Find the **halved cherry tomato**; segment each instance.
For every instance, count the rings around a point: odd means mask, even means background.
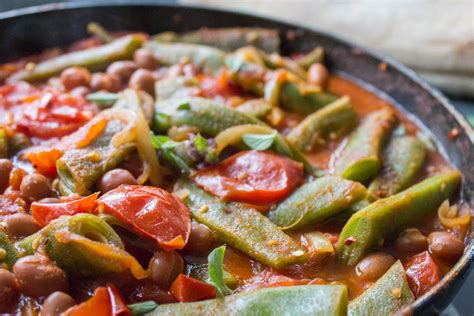
[[[266,205],[278,202],[285,198],[298,186],[303,182],[303,166],[299,163],[270,151],[260,151],[253,150],[241,152],[229,158],[214,166],[196,172],[193,178],[197,185],[209,192],[220,197],[223,201],[235,201],[259,205]]]
[[[63,315],[70,316],[88,316],[92,315],[111,316],[127,316],[132,314],[124,302],[117,290],[113,285],[108,285],[105,287],[100,287],[96,289],[93,296],[83,303],[73,307],[67,310]]]
[[[43,227],[47,225],[51,221],[64,215],[74,215],[80,213],[94,213],[95,211],[96,201],[98,197],[99,193],[95,193],[85,197],[77,197],[72,200],[70,198],[65,201],[60,202],[56,203],[49,203],[33,202],[31,206],[31,212],[34,219],[37,224]]]
[[[175,280],[172,284],[170,289],[173,296],[180,302],[190,302],[209,299],[215,298],[217,294],[216,290],[213,286],[209,284],[185,275],[181,273]]]
[[[24,133],[29,136],[41,139],[48,139],[56,137],[61,137],[71,133],[90,120],[98,111],[96,106],[87,102],[85,98],[81,96],[73,96],[67,93],[61,92],[54,88],[48,87],[41,89],[33,86],[25,82],[18,82],[0,87],[0,124],[5,124],[11,126],[16,130]]]
[[[199,75],[200,85],[203,96],[207,98],[222,99],[232,96],[237,96],[242,95],[242,93],[238,86],[231,82],[228,71],[222,70],[218,76],[214,76],[203,74]]]
[[[124,222],[132,226],[135,231],[139,234],[152,239],[157,242],[160,247],[167,250],[180,249],[184,247],[188,240],[191,228],[191,223],[189,209],[176,197],[170,193],[162,189],[156,187],[127,185],[122,185],[116,189],[109,191],[98,200],[99,206],[103,212],[112,214]]]
[[[416,298],[420,297],[422,295],[431,289],[435,284],[439,282],[442,277],[442,275],[440,270],[427,251],[425,251],[411,258],[404,266],[406,270],[407,279],[411,289]]]

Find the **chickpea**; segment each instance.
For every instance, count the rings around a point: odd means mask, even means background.
[[[65,293],[60,291],[56,291],[49,295],[44,301],[42,306],[40,316],[59,316],[68,309],[76,304],[75,300],[69,295]]]
[[[315,63],[310,66],[308,70],[307,77],[308,82],[320,86],[320,87],[325,88],[327,85],[329,77],[329,73],[327,69],[323,64],[319,63]]]
[[[48,197],[52,196],[54,194],[49,180],[41,174],[29,174],[24,177],[21,182],[20,189],[22,196],[31,200],[36,201]]]
[[[361,280],[370,281],[375,281],[379,278],[392,266],[395,261],[394,257],[388,254],[381,252],[376,252],[368,255],[361,260],[356,267],[356,273]]]
[[[82,86],[89,86],[91,79],[91,74],[86,68],[82,67],[71,67],[62,71],[61,76],[60,74],[61,81],[66,90],[69,91],[77,87]]]
[[[121,88],[121,82],[119,77],[115,75],[106,74],[102,73],[94,73],[92,76],[90,86],[93,92],[94,91],[105,90],[111,92],[118,92]]]
[[[116,168],[105,173],[102,177],[99,182],[99,190],[103,193],[110,191],[118,187],[123,184],[136,185],[137,183],[135,178],[128,170]]]
[[[193,221],[190,235],[187,243],[184,249],[188,253],[195,256],[205,256],[213,249],[216,240],[213,234],[207,226]]]
[[[447,232],[432,232],[428,237],[429,248],[431,253],[436,256],[442,258],[450,260],[455,260],[462,256],[465,246],[462,240]]]
[[[15,238],[25,237],[33,234],[40,230],[41,228],[35,221],[31,215],[23,213],[17,213],[7,217],[5,220],[5,227],[9,235]]]
[[[395,247],[398,251],[403,252],[417,252],[415,253],[421,252],[427,249],[428,245],[427,239],[418,229],[414,228],[408,228],[401,233],[398,237],[395,242]]]
[[[132,61],[118,61],[113,63],[107,68],[106,73],[110,75],[119,77],[122,83],[127,83],[134,71],[138,69],[138,67],[136,63]]]
[[[0,193],[4,193],[2,192],[8,187],[9,183],[10,174],[13,168],[13,165],[9,159],[0,159]]]
[[[155,79],[152,72],[146,69],[139,69],[133,73],[129,81],[129,87],[136,89],[140,89],[153,95],[154,95],[154,91]]]
[[[158,67],[158,62],[155,58],[153,54],[149,49],[145,48],[141,48],[137,50],[136,50],[134,54],[133,58],[137,65],[141,68],[152,70]]]
[[[10,308],[15,304],[18,296],[18,286],[14,276],[11,272],[5,269],[0,268],[0,313],[8,313]]]
[[[184,262],[181,256],[175,251],[166,251],[162,250],[154,253],[154,257],[150,260],[149,269],[151,275],[151,279],[158,285],[164,289],[168,289],[172,283],[176,278],[182,272],[184,268]]]
[[[69,287],[68,279],[66,273],[46,257],[37,255],[31,255],[19,259],[13,266],[13,270],[14,274],[17,279],[21,292],[26,295],[34,298],[46,296],[56,291],[61,291],[66,292]]]

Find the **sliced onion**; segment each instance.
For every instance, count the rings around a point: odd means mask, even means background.
[[[242,138],[244,134],[269,134],[273,133],[273,129],[267,126],[259,125],[246,124],[244,125],[240,125],[232,127],[226,129],[220,133],[215,137],[216,147],[216,154],[219,155],[227,146],[231,145],[235,145],[241,142]]]
[[[467,227],[471,221],[471,217],[470,210],[468,206],[461,207],[461,211],[458,213],[458,206],[454,205],[450,206],[448,200],[445,200],[441,205],[438,210],[438,217],[441,224],[448,229],[452,229],[456,227]]]

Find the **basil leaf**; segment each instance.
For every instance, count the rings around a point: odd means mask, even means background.
[[[141,315],[145,314],[154,310],[159,306],[156,302],[149,300],[151,301],[146,301],[138,303],[127,305],[133,315]]]
[[[232,290],[228,288],[224,281],[223,262],[226,247],[224,245],[217,248],[212,251],[208,256],[208,265],[209,283],[213,285],[216,289],[220,297],[232,294]]]
[[[271,147],[274,142],[275,139],[278,134],[275,130],[270,134],[244,134],[242,138],[244,143],[252,149],[262,151],[267,149]]]
[[[208,144],[207,139],[206,139],[199,134],[194,137],[195,146],[198,152],[201,153],[206,153],[208,146]]]
[[[189,102],[185,102],[187,103],[184,103],[178,106],[177,109],[178,110],[184,110],[184,111],[192,109],[191,108],[191,106]]]
[[[118,94],[114,93],[106,92],[95,92],[97,93],[92,93],[87,95],[86,98],[89,101],[95,103],[99,105],[110,106],[114,104],[118,99]]]

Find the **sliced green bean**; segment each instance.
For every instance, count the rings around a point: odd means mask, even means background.
[[[198,302],[187,303],[165,304],[158,306],[159,307],[148,315],[150,316],[164,315],[197,316],[201,315],[224,316],[250,316],[263,315],[267,316],[296,315],[301,316],[306,315],[310,316],[319,315],[323,316],[330,315],[341,316],[346,315],[347,309],[347,290],[345,286],[339,285],[309,285],[305,286],[297,286],[270,288],[266,288],[255,291],[245,292],[216,299]]]
[[[412,136],[393,137],[387,147],[384,154],[383,165],[381,172],[372,182],[369,187],[369,191],[380,197],[385,197],[390,196],[399,192],[411,185],[424,162],[426,154],[426,149],[424,143],[417,138]]]
[[[103,118],[108,119],[107,124],[103,132],[90,144],[83,148],[73,149],[65,151],[63,156],[58,160],[56,164],[62,187],[65,191],[82,195],[86,194],[90,188],[96,183],[105,172],[114,168],[127,157],[135,147],[134,138],[132,140],[116,146],[113,141],[114,136],[122,132],[129,132],[132,137],[136,126],[136,121],[134,121],[136,114],[128,110],[109,109],[99,113],[91,124]],[[73,135],[68,137],[75,137]]]
[[[18,257],[18,253],[13,244],[6,233],[2,231],[0,231],[0,250],[1,248],[4,252],[4,253],[0,259],[0,266],[5,263],[9,270],[11,270]]]
[[[249,208],[237,203],[226,203],[200,189],[189,180],[180,179],[175,188],[176,194],[185,191],[187,195],[183,202],[189,207],[193,218],[211,228],[218,236],[222,240],[232,246],[265,264],[274,268],[280,269],[289,265],[305,261],[307,259],[307,255],[295,242],[268,219],[255,209]]]
[[[380,151],[394,124],[396,119],[394,112],[388,109],[382,109],[371,114],[365,118],[355,131],[351,134],[347,143],[340,153],[335,162],[335,174],[354,181],[365,182],[377,174],[381,166],[381,162]]]
[[[188,32],[181,34],[171,32],[167,32],[156,35],[153,39],[159,42],[179,42],[199,44],[216,47],[223,50],[231,52],[245,46],[251,45],[268,53],[278,53],[280,44],[280,38],[277,30],[272,29],[256,28],[252,27],[248,28],[244,27],[230,27],[228,28],[202,28],[196,31]]]
[[[263,122],[253,117],[225,106],[218,102],[207,99],[196,97],[187,97],[185,98],[176,98],[160,101],[155,104],[155,131],[163,132],[172,126],[182,126],[184,125],[196,127],[202,133],[209,136],[215,136],[219,133],[227,128],[238,125],[249,124],[254,124],[265,125]]]
[[[52,222],[47,226],[38,232],[22,240],[17,246],[24,251],[25,256],[33,254],[38,250],[46,252],[47,256],[53,260],[63,269],[67,272],[68,276],[99,276],[108,273],[121,272],[129,268],[136,277],[141,278],[146,277],[146,273],[131,255],[124,251],[124,247],[120,238],[113,229],[104,220],[97,216],[89,214],[80,214],[73,216],[63,216]]]
[[[279,97],[279,103],[281,107],[287,110],[305,115],[312,113],[317,110],[336,100],[336,96],[330,93],[321,91],[315,91],[312,87],[305,83],[299,83],[288,81],[282,84]]]
[[[297,60],[297,61],[302,68],[307,69],[313,64],[316,63],[322,63],[324,59],[324,48],[320,46],[317,46],[317,47]]]
[[[142,35],[129,35],[117,39],[107,44],[100,46],[64,54],[47,60],[38,64],[30,70],[22,70],[13,74],[8,79],[9,82],[18,81],[22,80],[31,82],[46,79],[59,73],[63,70],[70,67],[77,66],[85,67],[91,70],[100,70],[105,68],[111,63],[117,60],[128,59],[132,57],[135,50],[139,48],[142,44],[144,39]]]
[[[405,271],[400,261],[397,261],[381,278],[361,295],[349,303],[348,310],[348,316],[371,316],[371,315],[386,316],[391,315],[400,310],[402,306],[412,303],[414,300],[414,296],[410,289],[409,285],[407,281]]]
[[[297,148],[302,151],[311,151],[317,144],[326,143],[329,139],[343,136],[356,126],[358,120],[357,115],[350,104],[349,97],[343,97],[306,117],[303,121],[293,128],[287,136],[287,140]]]
[[[151,51],[156,59],[163,65],[169,66],[178,64],[187,58],[194,66],[205,69],[205,71],[215,73],[224,65],[225,52],[219,49],[213,47],[201,45],[185,43],[162,43],[150,41],[145,44],[145,47]]]
[[[155,97],[157,101],[160,101],[173,98],[179,97],[183,97],[187,96],[192,95],[199,89],[199,82],[194,78],[189,78],[182,76],[173,78],[165,79],[160,80],[155,83]]]
[[[339,258],[346,264],[353,265],[359,261],[367,252],[374,248],[382,245],[387,238],[399,232],[405,228],[418,224],[425,216],[436,211],[443,201],[452,197],[458,191],[461,180],[461,173],[456,170],[450,170],[429,178],[397,194],[387,198],[378,200],[360,211],[354,214],[345,225],[340,235],[337,249]]]
[[[338,177],[326,176],[305,184],[299,188],[268,214],[269,219],[284,230],[292,230],[305,227],[319,223],[334,215],[347,209],[353,204],[363,199],[367,199],[368,194],[367,190],[362,184]]]
[[[240,105],[235,108],[236,110],[259,119],[264,119],[272,110],[273,106],[269,103],[263,99],[252,99]]]

